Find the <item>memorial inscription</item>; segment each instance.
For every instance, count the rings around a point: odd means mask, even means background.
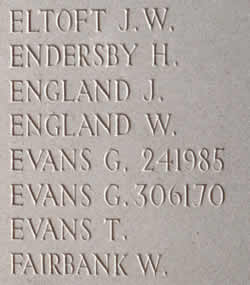
[[[236,8],[243,13],[250,10],[249,1],[241,0],[238,5],[231,1],[154,1],[77,1],[1,1],[0,13],[3,17],[3,25],[0,31],[2,39],[0,47],[1,55],[2,92],[1,106],[3,142],[0,146],[2,178],[0,184],[3,189],[1,211],[1,231],[3,235],[0,284],[12,285],[67,284],[139,284],[246,285],[250,283],[248,273],[249,250],[247,222],[249,211],[249,198],[243,190],[248,184],[241,162],[246,166],[249,149],[244,143],[249,141],[249,128],[242,121],[242,132],[236,124],[241,115],[247,118],[249,102],[249,79],[242,73],[250,70],[250,59],[240,40],[249,43],[245,36],[250,26],[249,16],[231,19]],[[242,54],[235,55],[238,46],[242,47]],[[235,31],[237,22],[240,32]],[[223,13],[226,6],[229,14]],[[237,131],[243,137],[240,141]]]

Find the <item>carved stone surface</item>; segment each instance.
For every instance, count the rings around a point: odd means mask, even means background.
[[[250,37],[250,4],[248,0],[196,1],[110,1],[60,1],[2,0],[0,4],[1,23],[0,34],[1,113],[0,118],[1,137],[0,144],[0,250],[0,284],[13,285],[67,284],[78,285],[106,284],[243,285],[249,284],[249,145]]]

